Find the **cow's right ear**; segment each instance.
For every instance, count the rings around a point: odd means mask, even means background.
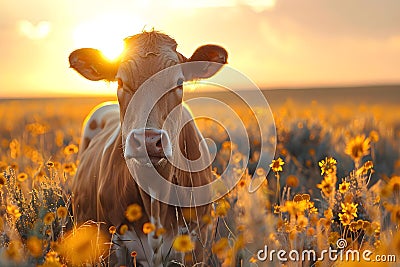
[[[224,64],[227,64],[228,53],[222,46],[209,44],[208,45],[204,45],[196,49],[192,56],[186,62],[197,62],[197,64],[191,64],[183,68],[186,81],[191,80],[209,78],[216,74],[220,70]],[[219,63],[217,64],[211,64],[213,63]]]
[[[100,50],[95,49],[91,48],[82,48],[72,52],[69,57],[70,67],[74,69],[83,76],[88,79],[93,81],[104,80],[110,81],[114,81],[118,70],[119,62],[112,62],[106,59],[103,55]]]

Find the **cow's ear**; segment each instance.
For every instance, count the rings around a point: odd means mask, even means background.
[[[115,80],[115,77],[118,70],[119,62],[112,62],[106,59],[103,55],[100,50],[95,49],[91,48],[82,48],[72,52],[69,57],[70,67],[74,69],[83,76],[88,79],[94,81],[102,80],[113,81]]]
[[[185,76],[187,80],[200,79],[204,78],[208,78],[216,74],[220,70],[223,65],[227,63],[228,54],[226,50],[222,47],[217,45],[212,45],[208,44],[210,45],[205,45],[198,48],[196,50],[193,54],[188,60],[188,62],[198,62],[198,64],[193,65],[185,70]],[[214,62],[220,64],[213,64],[209,62]]]

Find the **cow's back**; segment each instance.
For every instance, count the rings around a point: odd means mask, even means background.
[[[77,222],[80,223],[97,218],[97,195],[99,180],[99,174],[100,166],[104,150],[114,142],[118,136],[120,129],[120,125],[119,108],[117,102],[106,102],[94,108],[92,112],[87,117],[84,122],[79,154],[79,167],[72,183],[72,188],[75,213]]]

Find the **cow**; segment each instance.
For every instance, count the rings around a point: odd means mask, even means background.
[[[207,236],[207,227],[201,218],[211,213],[211,204],[206,204],[195,208],[184,208],[159,201],[141,188],[134,178],[151,179],[150,177],[132,177],[141,175],[141,171],[149,168],[149,163],[165,179],[180,186],[195,187],[208,184],[212,179],[211,166],[193,172],[181,169],[170,163],[168,159],[179,150],[188,160],[198,160],[200,156],[207,158],[207,154],[202,156],[200,150],[208,151],[203,138],[192,118],[190,111],[182,102],[183,81],[208,78],[216,74],[227,61],[228,53],[222,46],[208,44],[198,47],[191,57],[187,58],[176,50],[177,44],[175,40],[166,34],[154,30],[143,32],[126,38],[124,51],[118,60],[112,61],[106,60],[98,49],[84,48],[73,51],[69,57],[70,66],[87,79],[94,81],[114,81],[118,83],[117,102],[107,102],[97,107],[89,114],[84,123],[79,153],[79,166],[72,183],[73,204],[74,214],[77,222],[82,223],[90,220],[105,223],[106,227],[128,225],[128,231],[113,235],[109,259],[109,266],[133,266],[132,254],[135,259],[135,266],[165,266],[205,264],[205,246],[209,244]],[[133,110],[128,108],[138,89],[151,77],[160,71],[189,62],[210,62],[193,72],[179,67],[174,69],[163,81],[151,85],[164,92],[147,119],[141,117],[153,93],[151,86],[137,98]],[[172,249],[173,238],[180,234],[188,234],[196,244],[194,250],[185,257]],[[163,130],[163,124],[168,116],[177,107],[181,107],[178,111],[177,120],[187,121],[178,134],[178,138],[172,139],[174,126]],[[129,223],[124,213],[131,204],[138,205],[143,212],[141,218]],[[160,232],[143,233],[143,225],[150,221]],[[132,117],[128,134],[123,133],[123,122],[127,117]],[[133,161],[134,174],[128,169],[127,160]],[[212,61],[218,67],[208,67]],[[188,209],[193,216],[187,216]],[[164,194],[172,194],[168,190]]]

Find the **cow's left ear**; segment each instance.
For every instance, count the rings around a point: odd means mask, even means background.
[[[196,50],[193,54],[188,60],[187,62],[199,62],[195,65],[191,65],[194,67],[185,68],[185,76],[186,80],[200,79],[204,78],[208,78],[216,74],[220,70],[223,65],[227,63],[228,54],[226,50],[222,47],[217,45],[212,45],[208,44],[210,45],[205,45],[198,48]],[[213,64],[209,62],[214,62],[220,64]]]
[[[72,52],[69,57],[70,67],[74,69],[83,76],[88,79],[93,81],[104,80],[110,81],[114,81],[119,66],[119,62],[111,62],[104,57],[100,50],[95,49],[91,48],[82,48]]]

